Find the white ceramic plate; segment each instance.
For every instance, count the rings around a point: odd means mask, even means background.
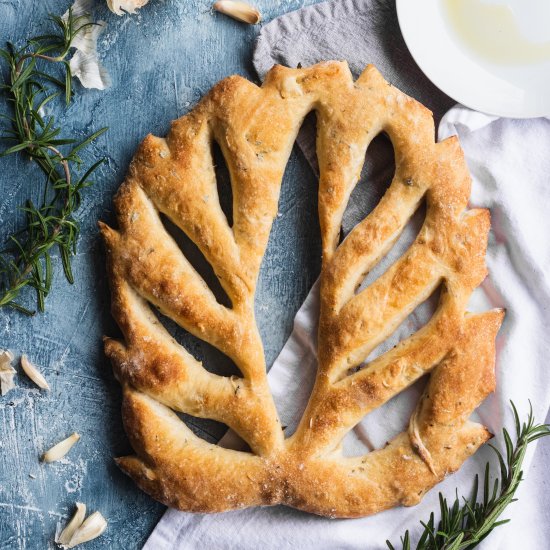
[[[513,64],[492,61],[483,55],[479,55],[464,42],[448,17],[442,0],[397,0],[397,10],[400,26],[406,43],[413,57],[423,71],[434,84],[459,103],[479,111],[494,115],[517,118],[527,118],[550,115],[550,59],[546,58],[541,61],[517,61]],[[546,25],[548,36],[541,39],[550,41],[550,21],[540,21],[540,17],[535,22],[545,23],[537,26],[537,40],[541,40],[540,28]],[[505,0],[480,0],[484,2],[506,4]],[[533,4],[533,0],[520,0],[526,5]]]

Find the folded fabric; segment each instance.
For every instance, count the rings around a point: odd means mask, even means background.
[[[439,127],[439,140],[458,133],[473,177],[471,206],[491,209],[493,227],[486,258],[491,275],[476,293],[470,305],[473,311],[505,306],[507,315],[498,340],[497,391],[482,404],[477,416],[498,436],[504,424],[513,432],[508,402],[511,398],[525,415],[530,398],[538,420],[545,419],[550,403],[550,373],[546,367],[550,345],[546,336],[550,328],[550,281],[544,274],[550,267],[550,251],[546,235],[550,234],[550,187],[547,181],[550,170],[550,121],[543,119],[524,121],[495,119],[456,105],[443,118]],[[282,507],[243,510],[215,515],[190,514],[169,510],[161,520],[144,548],[151,550],[209,548],[234,549],[383,549],[387,538],[397,545],[406,528],[418,533],[420,520],[427,520],[431,511],[438,508],[437,495],[440,490],[451,500],[458,486],[460,494],[469,495],[474,474],[483,472],[484,463],[495,458],[486,446],[464,465],[462,469],[428,493],[418,507],[394,509],[371,517],[353,520],[329,520]],[[276,62],[291,66],[300,62],[304,65],[331,58],[346,58],[356,76],[368,62],[374,62],[386,77],[414,97],[429,105],[439,116],[450,101],[429,84],[407,54],[396,26],[394,9],[389,2],[347,0],[316,5],[280,18],[263,28],[253,60],[261,76]],[[316,369],[316,328],[318,308],[318,290],[316,284],[296,316],[293,332],[267,376],[283,423],[291,431],[298,421],[308,399]],[[548,512],[537,505],[544,497],[544,485],[526,482],[519,490],[520,505],[511,505],[504,514],[514,522],[496,529],[479,547],[483,549],[543,548],[546,544],[543,514]],[[423,385],[421,381],[366,417],[345,440],[345,453],[361,454],[379,446],[404,428]],[[379,201],[391,176],[391,147],[388,141],[380,138],[367,154],[367,166],[351,200],[343,223],[346,233]],[[423,212],[418,212],[388,255],[362,284],[367,285],[400,256],[416,234],[423,219]],[[378,352],[382,352],[426,322],[434,308],[431,300],[417,309]],[[312,128],[306,128],[299,141],[310,163],[315,166]],[[534,453],[530,448],[523,471],[527,472]],[[531,524],[541,528],[527,530]]]

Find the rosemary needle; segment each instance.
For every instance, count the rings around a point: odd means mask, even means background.
[[[50,16],[55,32],[29,39],[23,47],[18,49],[9,42],[6,49],[0,49],[0,56],[8,65],[9,75],[6,83],[0,85],[11,107],[11,116],[1,115],[8,123],[0,137],[0,141],[7,143],[7,148],[0,152],[0,156],[18,153],[26,154],[44,174],[45,182],[41,204],[37,207],[30,199],[21,207],[26,219],[25,226],[7,238],[6,246],[0,252],[0,307],[12,308],[29,315],[35,313],[21,305],[19,298],[24,288],[31,287],[36,291],[38,309],[43,312],[45,299],[50,290],[53,276],[52,263],[52,249],[58,248],[66,279],[72,284],[71,256],[75,253],[79,230],[74,214],[80,205],[82,190],[91,184],[90,176],[103,160],[96,162],[80,177],[75,176],[74,167],[81,168],[80,151],[107,129],[101,129],[81,142],[61,137],[61,128],[56,126],[54,116],[44,114],[45,106],[62,94],[68,106],[73,95],[71,70],[67,58],[76,36],[92,24],[87,15],[77,16],[70,9],[65,17]],[[65,74],[61,79],[48,69],[58,65]]]
[[[439,497],[441,518],[436,528],[433,512],[427,523],[421,522],[424,529],[416,546],[416,550],[468,550],[474,548],[497,527],[509,521],[499,519],[506,507],[515,500],[514,495],[523,478],[522,465],[528,445],[539,438],[550,435],[550,425],[535,423],[531,407],[526,423],[521,424],[516,407],[511,402],[515,423],[517,437],[515,445],[507,430],[503,429],[506,452],[504,456],[494,447],[500,465],[500,476],[491,485],[489,462],[485,467],[482,502],[478,502],[479,478],[476,474],[471,498],[461,503],[457,496],[451,507],[440,492]],[[408,530],[401,539],[401,550],[409,550],[413,548]],[[397,550],[390,542],[386,541],[389,550]]]

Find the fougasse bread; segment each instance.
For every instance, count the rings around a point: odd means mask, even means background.
[[[467,209],[471,180],[460,146],[455,137],[436,144],[431,112],[384,80],[375,67],[369,65],[355,82],[346,63],[330,61],[306,68],[273,67],[260,87],[236,75],[219,82],[190,113],[174,122],[166,139],[149,136],[141,144],[115,200],[118,229],[100,224],[108,255],[113,314],[122,331],[123,341],[106,338],[105,348],[123,388],[123,420],[135,455],[118,458],[118,465],[147,493],[170,507],[193,512],[220,512],[247,507],[282,504],[327,517],[359,517],[400,505],[415,505],[430,488],[456,469],[492,436],[485,427],[467,418],[494,387],[495,337],[505,314],[500,309],[472,315],[465,310],[470,295],[486,276],[485,255],[490,222],[488,210]],[[284,170],[301,124],[311,110],[317,115],[317,150],[320,172],[318,207],[322,244],[317,376],[307,407],[296,431],[285,437],[267,382],[263,348],[254,314],[256,280],[275,216]],[[341,440],[365,416],[425,375],[430,378],[406,430],[381,448],[358,458],[343,455]],[[352,190],[358,182],[369,142],[384,131],[395,148],[396,171],[390,186],[375,209],[339,243],[342,217]],[[213,375],[166,331],[151,306],[232,359],[241,372],[240,378]],[[163,226],[160,213],[166,216],[195,243],[214,270],[232,306],[221,305]],[[355,292],[364,277],[388,251],[423,200],[426,204],[425,222],[415,240],[399,260],[364,290]],[[440,286],[439,308],[424,327],[369,363],[365,358]],[[226,449],[198,438],[173,411],[224,422],[248,444],[246,452]],[[229,170],[233,196],[233,222],[231,227],[219,203],[212,148],[218,142]]]

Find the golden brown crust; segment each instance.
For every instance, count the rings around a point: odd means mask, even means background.
[[[466,313],[467,300],[486,275],[485,256],[490,220],[486,210],[466,210],[471,182],[457,138],[435,144],[432,113],[390,85],[370,65],[355,83],[345,63],[327,62],[305,69],[272,68],[261,88],[235,75],[218,83],[191,113],[174,122],[166,139],[148,136],[141,145],[115,201],[119,230],[100,224],[107,249],[114,315],[124,334],[124,343],[107,338],[104,344],[124,391],[123,421],[136,455],[118,459],[119,466],[153,497],[180,510],[211,512],[280,503],[330,517],[358,517],[401,504],[414,505],[428,489],[459,467],[491,434],[467,418],[494,387],[495,338],[504,315],[500,310],[475,315]],[[323,250],[317,379],[305,413],[295,433],[285,440],[267,383],[263,349],[254,318],[255,285],[277,206],[283,172],[301,123],[311,109],[317,112],[318,156],[320,169],[319,210]],[[344,457],[340,445],[343,438],[366,414],[430,372],[430,380],[406,430],[384,448],[360,457]],[[379,132],[387,133],[395,147],[396,171],[390,187],[377,207],[338,245],[342,215],[360,173],[368,145]],[[243,375],[229,378],[212,374],[170,336],[150,310],[150,303],[196,336],[212,344],[234,360]],[[438,287],[442,288],[439,307],[428,324],[393,349],[358,369],[374,348]],[[163,227],[160,212],[183,230],[210,262],[233,307],[221,305]],[[423,200],[428,204],[424,226],[406,253],[370,286],[356,294],[359,283],[389,249]],[[173,411],[225,422],[249,444],[251,452],[227,450],[198,439]],[[219,144],[229,168],[234,199],[232,228],[220,208],[211,149],[213,140]]]

